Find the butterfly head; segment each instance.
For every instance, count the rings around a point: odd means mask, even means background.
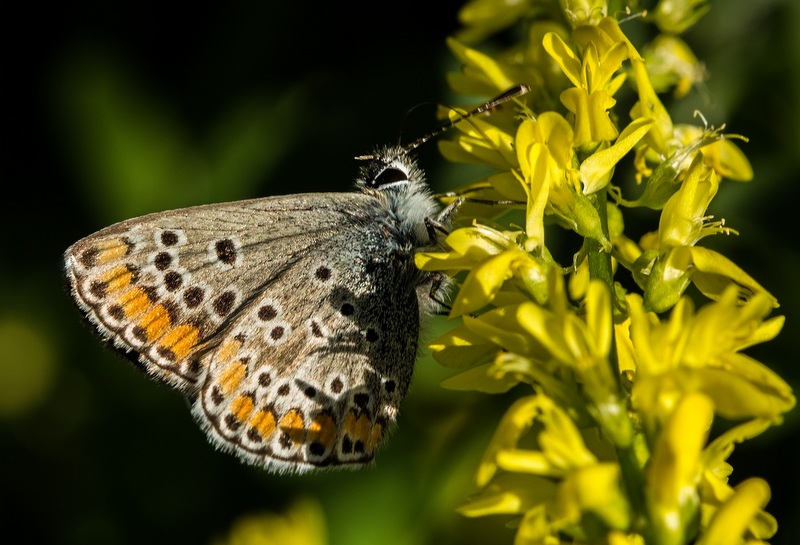
[[[386,147],[377,149],[372,155],[359,157],[367,162],[361,169],[355,183],[359,188],[383,191],[393,191],[407,189],[415,190],[424,184],[424,173],[417,165],[415,160],[403,147]]]

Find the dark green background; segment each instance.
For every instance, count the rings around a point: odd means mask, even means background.
[[[86,2],[5,10],[4,59],[5,130],[0,275],[0,528],[5,543],[207,543],[224,535],[241,515],[281,510],[298,497],[316,498],[324,509],[331,544],[510,543],[513,534],[499,519],[465,520],[452,511],[468,495],[474,468],[502,412],[523,389],[496,397],[444,391],[437,382],[449,373],[427,358],[420,360],[397,427],[370,470],[297,477],[267,475],[213,450],[193,422],[180,396],[147,380],[100,345],[72,306],[60,278],[61,254],[70,243],[108,224],[139,214],[187,205],[308,190],[347,190],[358,166],[351,157],[397,139],[405,110],[425,101],[456,102],[446,89],[443,73],[456,67],[443,42],[456,28],[457,1],[388,3],[355,2],[166,7],[133,2]],[[794,1],[751,2],[717,2],[701,24],[685,37],[709,68],[706,98],[696,92],[673,111],[676,122],[691,122],[691,109],[700,108],[711,123],[751,138],[742,146],[754,166],[755,180],[749,184],[725,183],[714,205],[742,235],[706,241],[736,261],[779,298],[788,323],[779,339],[749,352],[780,372],[796,389],[800,381],[796,343],[800,339],[796,184],[800,181],[800,8]],[[733,483],[751,476],[766,477],[774,493],[769,508],[782,528],[772,543],[792,544],[800,540],[797,410],[782,425],[735,450]],[[444,164],[430,144],[419,153],[435,187],[472,177],[467,171]],[[408,141],[435,125],[432,107],[413,112],[403,133]]]

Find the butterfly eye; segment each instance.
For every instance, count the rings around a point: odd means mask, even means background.
[[[408,173],[398,168],[390,167],[385,169],[373,179],[369,185],[376,188],[400,182],[404,182],[408,181]]]

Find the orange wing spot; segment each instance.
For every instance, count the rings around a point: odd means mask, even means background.
[[[372,423],[369,419],[366,414],[362,414],[356,421],[353,435],[357,438],[361,439],[365,444],[369,439],[372,426]]]
[[[357,417],[355,411],[351,410],[346,415],[344,423],[344,428],[348,434],[356,440],[361,440],[365,445],[370,437],[370,432],[372,427],[372,423],[366,414],[362,414]]]
[[[366,452],[374,452],[375,449],[380,442],[383,436],[384,429],[383,425],[379,423],[375,423],[371,430],[371,433],[369,439],[366,443]]]
[[[281,430],[287,433],[292,441],[295,443],[299,443],[305,440],[305,428],[302,413],[296,409],[292,409],[281,419],[280,426]]]
[[[133,279],[133,274],[126,265],[120,265],[110,269],[101,275],[100,281],[105,283],[105,289],[106,293],[112,293],[120,291],[128,287],[131,283]]]
[[[269,410],[258,410],[248,424],[259,433],[265,439],[269,437],[276,429],[276,420],[274,414]]]
[[[344,429],[349,435],[353,435],[354,429],[355,429],[356,417],[355,412],[351,410],[345,416],[343,424]]]
[[[226,368],[219,376],[218,383],[224,395],[228,395],[239,387],[239,386],[244,379],[247,371],[246,365],[239,360],[237,360]]]
[[[199,338],[199,329],[189,324],[183,324],[174,328],[164,335],[159,341],[159,345],[172,351],[177,361],[186,357],[197,343]]]
[[[326,449],[332,447],[336,441],[338,430],[334,420],[329,414],[321,414],[314,417],[308,429],[308,441],[311,442],[315,441],[325,445]]]
[[[241,423],[247,420],[253,412],[254,406],[253,397],[246,395],[242,395],[233,400],[230,406],[230,411]]]
[[[151,300],[144,291],[138,288],[132,288],[118,297],[114,303],[118,305],[122,308],[127,319],[131,319],[139,315],[151,306]]]
[[[241,341],[231,338],[229,338],[222,343],[216,354],[217,360],[221,362],[225,362],[231,360],[236,354],[243,344]]]
[[[168,311],[164,306],[160,304],[152,307],[139,321],[138,325],[146,331],[147,342],[153,342],[161,336],[171,325],[171,320]]]
[[[113,240],[101,241],[95,246],[97,253],[95,260],[96,265],[104,265],[118,260],[124,257],[129,252],[129,245],[121,239],[111,239]]]

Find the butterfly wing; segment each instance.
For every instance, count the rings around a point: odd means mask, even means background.
[[[359,465],[370,461],[408,386],[417,348],[419,322],[413,263],[382,223],[381,205],[376,199],[362,193],[297,195],[190,208],[150,215],[116,224],[77,242],[66,252],[66,270],[75,300],[100,332],[118,347],[135,354],[147,373],[185,392],[193,402],[193,414],[215,444],[234,452],[248,462],[285,472],[321,466]]]
[[[419,326],[416,294],[401,277],[400,270],[369,249],[367,238],[350,233],[322,243],[284,272],[280,282],[263,287],[258,296],[230,325],[223,344],[205,356],[202,364],[210,370],[192,410],[217,444],[232,448],[249,461],[282,471],[322,466],[360,465],[370,461],[388,426],[394,421],[400,400],[407,390],[417,349]],[[360,252],[345,249],[348,242]]]

